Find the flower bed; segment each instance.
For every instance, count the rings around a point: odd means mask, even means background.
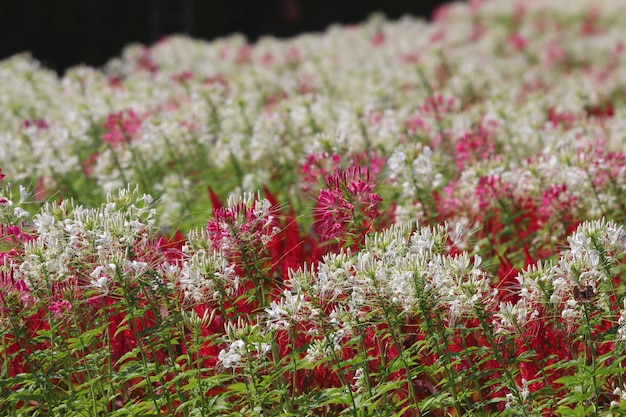
[[[59,78],[25,54],[0,62],[0,177],[0,413],[4,415],[356,415],[527,415],[621,415],[626,410],[624,373],[626,329],[625,274],[626,106],[624,3],[613,1],[490,0],[450,5],[439,9],[432,23],[407,18],[391,23],[376,15],[356,27],[338,27],[284,41],[266,38],[251,46],[236,36],[208,43],[181,37],[168,38],[152,46],[131,45],[102,69],[76,67]]]

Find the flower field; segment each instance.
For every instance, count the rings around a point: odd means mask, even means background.
[[[430,22],[408,18],[393,22],[375,14],[367,22],[285,40],[266,38],[251,46],[240,35],[209,42],[174,35],[151,46],[129,45],[103,68],[75,67],[59,77],[25,53],[0,62],[0,416],[626,416],[626,106],[626,3],[613,0],[485,0],[442,6]]]

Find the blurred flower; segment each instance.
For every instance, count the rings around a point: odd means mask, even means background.
[[[105,132],[102,137],[104,141],[110,144],[114,144],[131,141],[139,130],[143,122],[143,117],[140,116],[132,110],[128,110],[110,114],[107,118],[104,124]]]

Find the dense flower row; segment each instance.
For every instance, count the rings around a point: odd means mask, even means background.
[[[572,403],[591,402],[593,410],[619,405],[626,336],[626,305],[622,302],[620,270],[626,253],[626,231],[612,221],[583,222],[568,238],[569,244],[553,262],[532,264],[512,281],[509,276],[495,283],[482,267],[482,257],[460,250],[468,233],[443,226],[394,225],[381,232],[365,235],[359,250],[341,249],[316,260],[317,254],[298,252],[298,259],[316,262],[293,269],[286,250],[275,251],[275,245],[288,242],[291,225],[280,224],[289,217],[267,199],[248,195],[215,209],[207,228],[190,232],[186,240],[167,240],[159,236],[151,197],[124,188],[99,208],[89,209],[66,202],[45,205],[27,227],[22,220],[24,211],[3,196],[1,317],[4,383],[5,411],[57,413],[65,409],[80,412],[79,398],[100,412],[156,410],[184,415],[197,412],[251,413],[286,402],[285,413],[336,412],[347,409],[399,411],[410,415],[456,409],[457,413],[514,410],[519,414],[550,413]],[[76,391],[89,385],[91,398],[82,398]],[[259,386],[281,398],[262,397]],[[584,401],[567,397],[578,388]],[[309,238],[299,238],[298,244],[313,244]],[[327,404],[318,397],[325,392],[330,396]],[[287,279],[276,272],[287,269]]]
[[[624,288],[626,156],[624,146],[626,83],[623,16],[626,5],[616,1],[487,0],[444,6],[430,23],[407,18],[391,23],[376,15],[366,23],[282,41],[266,38],[251,46],[236,36],[208,43],[175,36],[149,47],[132,45],[102,70],[78,66],[59,78],[24,54],[0,63],[0,168],[0,222],[0,413],[10,415],[302,415],[598,415],[625,411],[626,303]]]

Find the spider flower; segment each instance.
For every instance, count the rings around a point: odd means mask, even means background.
[[[368,168],[353,165],[345,171],[337,171],[331,175],[327,176],[326,181],[328,188],[321,190],[317,200],[317,204],[315,216],[317,221],[316,232],[325,239],[342,238],[352,234],[361,240],[370,228],[372,223],[380,216],[379,204],[383,199],[373,191],[374,185],[369,177],[369,172]]]

